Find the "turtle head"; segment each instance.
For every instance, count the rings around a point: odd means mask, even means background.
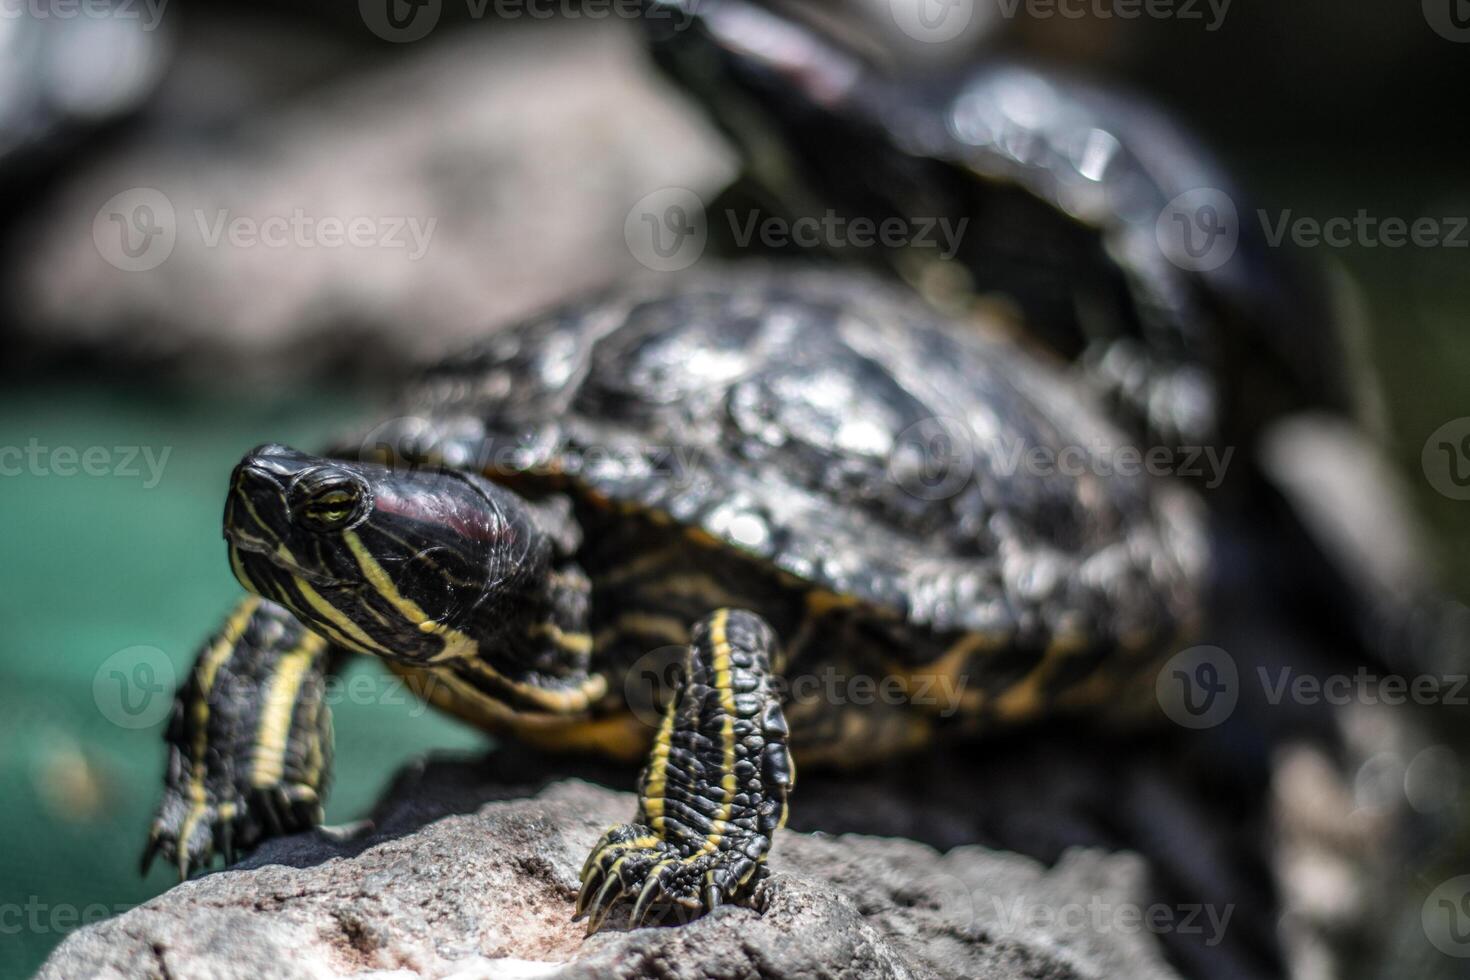
[[[480,644],[494,644],[503,632],[520,627],[520,617],[546,579],[552,548],[524,500],[474,474],[448,470],[412,470],[312,456],[281,445],[260,445],[234,468],[223,519],[233,572],[244,587],[286,606],[309,626],[343,647],[392,659],[416,663],[471,655]]]

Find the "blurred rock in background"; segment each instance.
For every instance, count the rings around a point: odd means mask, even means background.
[[[641,196],[672,185],[709,193],[733,172],[722,146],[692,111],[654,85],[632,32],[621,24],[515,24],[428,40],[403,57],[342,71],[327,83],[281,97],[238,118],[183,115],[186,125],[144,132],[64,180],[10,235],[11,260],[4,271],[20,355],[36,359],[86,353],[107,361],[170,367],[205,377],[302,377],[342,369],[397,375],[498,323],[506,322],[641,269],[623,241],[623,219]],[[253,70],[269,72],[270,58],[262,47]]]

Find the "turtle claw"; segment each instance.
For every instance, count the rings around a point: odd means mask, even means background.
[[[238,803],[222,803],[186,799],[180,794],[171,791],[166,793],[150,830],[149,837],[140,862],[140,871],[145,875],[156,858],[160,858],[176,868],[180,881],[187,880],[195,871],[210,866],[217,852],[223,853],[228,861],[234,852],[234,829],[231,825],[242,808]]]
[[[625,900],[633,901],[628,923],[634,928],[659,924],[672,916],[677,922],[695,918],[738,898],[759,867],[740,850],[683,851],[645,826],[634,824],[611,828],[602,838],[585,863],[575,917],[588,917],[587,935],[599,931],[614,908]]]
[[[180,882],[188,879],[194,872],[210,867],[219,855],[227,865],[234,863],[241,851],[251,849],[264,838],[306,830],[320,823],[322,816],[320,801],[315,789],[301,784],[280,784],[251,791],[248,799],[241,797],[224,800],[184,794],[169,786],[155,818],[139,866],[145,875],[155,859],[162,858],[177,869]]]

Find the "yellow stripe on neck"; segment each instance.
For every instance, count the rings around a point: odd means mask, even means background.
[[[341,537],[355,558],[364,577],[371,587],[423,633],[441,636],[444,644],[443,649],[432,658],[431,662],[472,657],[478,652],[478,643],[467,635],[436,620],[412,600],[401,594],[390,577],[369,551],[355,532],[346,530]]]

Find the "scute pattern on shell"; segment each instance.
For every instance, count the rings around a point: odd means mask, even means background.
[[[457,466],[570,477],[573,490],[664,514],[819,587],[894,611],[913,625],[938,631],[975,630],[1010,639],[1063,635],[1103,641],[1191,617],[1206,556],[1201,514],[1190,492],[1154,477],[1109,472],[1110,456],[1127,442],[1075,377],[976,327],[948,322],[906,293],[857,275],[747,265],[604,296],[497,335],[432,373],[412,396],[404,412],[433,420],[442,458]],[[1028,452],[1055,455],[1065,450],[1083,464],[1069,469],[1028,464]]]

